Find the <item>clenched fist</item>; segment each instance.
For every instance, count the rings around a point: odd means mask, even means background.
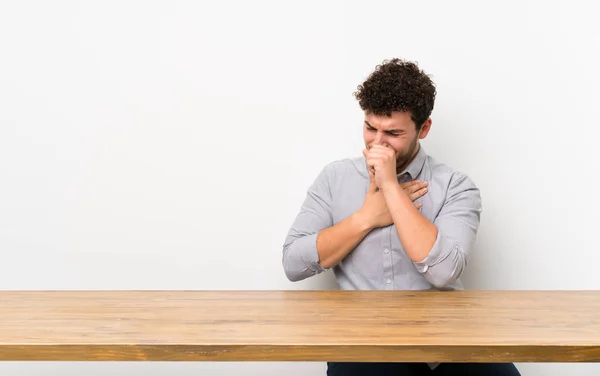
[[[376,187],[383,191],[387,187],[394,184],[398,184],[396,169],[396,158],[394,150],[389,147],[381,145],[373,145],[369,150],[363,150],[367,165],[370,171],[374,174]]]

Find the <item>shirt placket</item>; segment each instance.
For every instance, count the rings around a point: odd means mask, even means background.
[[[393,290],[395,286],[395,274],[399,271],[394,271],[393,257],[392,246],[392,240],[393,232],[395,228],[393,224],[386,228],[382,229],[382,233],[383,237],[382,241],[383,257],[383,280],[384,290]],[[410,180],[410,176],[407,172],[403,174],[398,176],[398,182],[402,183]]]
[[[382,241],[383,263],[383,278],[384,290],[394,290],[394,275],[392,253],[391,236],[391,232],[394,226],[392,225],[382,229],[382,233],[383,237]]]

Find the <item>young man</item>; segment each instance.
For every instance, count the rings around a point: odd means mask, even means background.
[[[463,289],[460,278],[475,240],[482,210],[480,192],[468,176],[429,157],[418,141],[427,137],[432,125],[431,115],[437,91],[432,81],[415,63],[393,58],[380,64],[354,94],[364,114],[363,132],[365,148],[361,157],[336,161],[326,165],[308,190],[307,196],[285,240],[283,248],[283,266],[288,279],[297,282],[332,268],[341,289],[383,289],[388,290]],[[430,367],[426,364],[329,363],[327,374],[343,376],[356,375],[419,375],[423,374],[446,375],[520,375],[513,364],[443,364]]]

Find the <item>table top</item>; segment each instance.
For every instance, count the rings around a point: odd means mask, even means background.
[[[440,362],[449,361],[600,362],[600,291],[297,291],[293,290],[251,291],[143,291],[0,291],[0,360],[193,361],[395,361]]]

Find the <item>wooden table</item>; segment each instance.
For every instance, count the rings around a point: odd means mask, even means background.
[[[141,361],[332,361],[503,362],[600,362],[600,291],[594,291],[320,291],[0,291],[0,360]]]

